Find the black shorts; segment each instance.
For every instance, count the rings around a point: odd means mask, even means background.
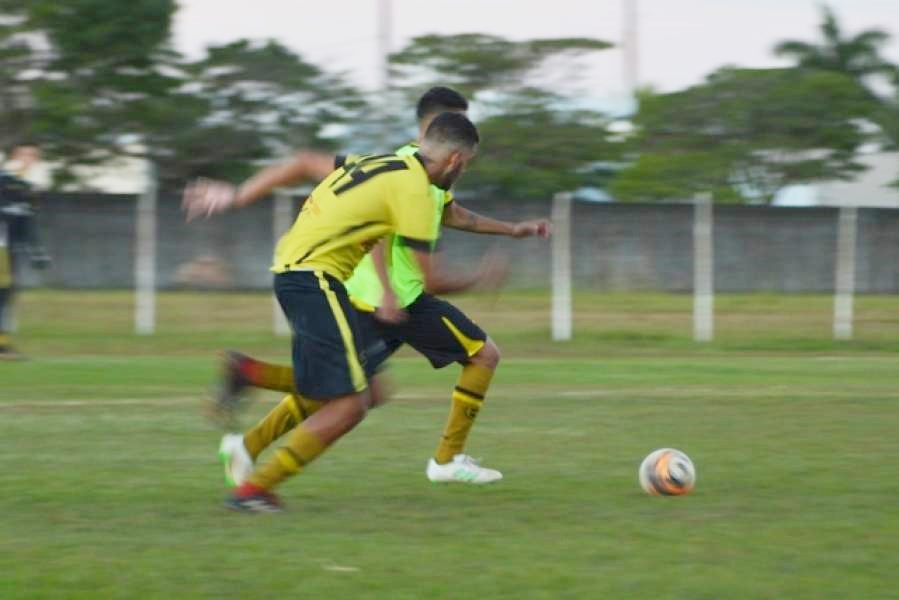
[[[483,347],[487,339],[486,333],[460,310],[450,303],[428,294],[423,294],[406,308],[409,317],[400,324],[388,324],[377,320],[371,312],[357,311],[365,345],[366,367],[370,375],[404,344],[408,344],[428,359],[434,368],[438,369],[455,362],[466,362]]]
[[[356,310],[352,307],[345,289],[339,280],[319,271],[298,271],[275,275],[274,286],[276,297],[293,330],[292,353],[295,389],[304,396],[316,400],[325,400],[363,391],[367,386],[364,356],[359,352],[365,345],[359,327]]]

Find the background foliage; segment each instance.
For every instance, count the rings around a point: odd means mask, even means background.
[[[540,75],[561,70],[568,81],[583,79],[569,58],[610,48],[608,41],[578,38],[513,41],[481,33],[419,36],[390,57],[391,88],[375,94],[357,89],[344,77],[309,62],[277,42],[240,40],[207,49],[206,55],[193,61],[172,50],[171,29],[176,0],[67,0],[0,0],[0,145],[4,150],[24,141],[40,143],[56,165],[57,184],[72,182],[71,165],[99,163],[113,156],[132,155],[154,160],[164,188],[176,189],[198,174],[240,180],[260,164],[300,147],[377,151],[406,142],[414,133],[413,104],[422,91],[435,84],[450,85],[468,95],[485,143],[465,182],[465,189],[515,197],[548,197],[556,191],[589,187],[610,190],[618,200],[677,200],[703,190],[722,202],[768,202],[782,185],[853,178],[864,168],[857,158],[869,142],[896,149],[899,136],[899,68],[880,56],[890,34],[877,28],[847,35],[830,9],[823,7],[818,41],[783,40],[772,51],[795,62],[787,69],[720,68],[699,85],[669,94],[643,89],[634,115],[608,115],[592,101],[554,87]],[[609,127],[624,118],[632,135],[613,134]]]

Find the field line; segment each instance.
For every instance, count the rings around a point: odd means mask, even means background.
[[[501,389],[491,393],[490,397],[503,402],[519,400],[531,400],[552,397],[571,399],[646,399],[658,400],[660,396],[668,399],[721,396],[722,400],[747,399],[767,399],[773,396],[787,396],[791,399],[828,398],[849,398],[860,392],[851,388],[839,389],[825,389],[821,388],[803,389],[781,384],[768,386],[756,386],[723,390],[717,387],[699,386],[663,386],[645,387],[556,389],[548,387],[524,391],[519,388]],[[25,409],[91,407],[95,408],[172,406],[198,404],[209,398],[200,393],[196,395],[186,395],[158,398],[124,398],[102,399],[79,398],[53,401],[44,400],[0,401],[0,409]],[[409,391],[393,394],[391,399],[397,401],[424,401],[448,399],[449,393],[440,388],[424,388],[419,391]],[[899,390],[891,387],[864,391],[865,395],[885,399],[899,399]],[[252,402],[262,404],[275,404],[282,397],[280,393],[268,392],[256,396]]]

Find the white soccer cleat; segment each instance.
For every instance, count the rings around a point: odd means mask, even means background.
[[[494,482],[502,479],[502,472],[480,466],[476,460],[466,454],[456,454],[451,462],[444,464],[438,464],[432,457],[429,461],[426,471],[427,478],[432,482],[456,482],[474,484],[485,484]]]
[[[245,447],[242,434],[225,434],[221,440],[218,456],[224,467],[226,483],[230,486],[237,487],[241,485],[247,480],[254,470],[254,462]]]

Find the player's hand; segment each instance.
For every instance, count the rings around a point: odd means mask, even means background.
[[[203,178],[199,178],[187,186],[184,191],[182,201],[182,209],[186,215],[188,223],[198,217],[203,217],[207,218],[213,215],[222,213],[233,207],[237,198],[237,187],[229,183]]]
[[[516,223],[513,229],[512,237],[517,238],[523,238],[535,236],[547,239],[551,234],[552,226],[550,221],[546,219],[537,219]]]
[[[478,269],[477,279],[479,287],[489,290],[495,290],[501,288],[507,278],[509,270],[509,261],[507,256],[494,252],[490,252],[482,259]]]
[[[406,311],[399,307],[396,296],[392,290],[390,291],[385,291],[382,297],[381,306],[375,310],[375,317],[381,321],[390,324],[397,324],[405,321],[408,317]]]

